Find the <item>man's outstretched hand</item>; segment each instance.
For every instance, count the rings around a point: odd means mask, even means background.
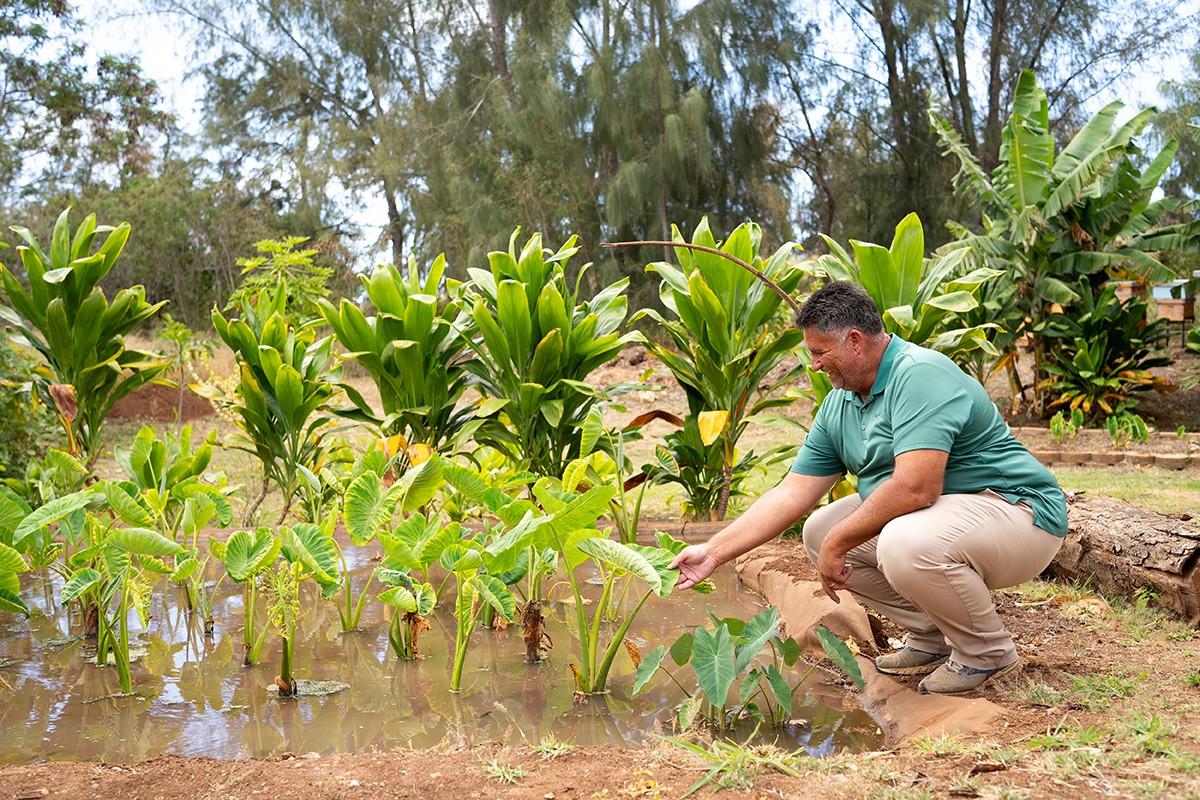
[[[669,567],[681,571],[675,587],[681,590],[690,588],[709,577],[720,564],[710,552],[707,544],[699,544],[686,547],[674,558]]]

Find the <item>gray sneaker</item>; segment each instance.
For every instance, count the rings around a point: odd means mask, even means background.
[[[1018,659],[1011,664],[991,670],[975,669],[949,660],[922,680],[917,688],[920,693],[932,693],[948,695],[964,694],[981,688],[984,684],[1012,673],[1019,669],[1021,663]]]
[[[948,660],[948,654],[941,654],[931,653],[905,646],[901,650],[877,657],[874,662],[877,671],[886,675],[905,676],[928,675]]]

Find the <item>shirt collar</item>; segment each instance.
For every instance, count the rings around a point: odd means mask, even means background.
[[[903,348],[905,344],[904,340],[894,334],[891,334],[889,343],[883,354],[868,400],[872,399],[884,391],[896,356]]]

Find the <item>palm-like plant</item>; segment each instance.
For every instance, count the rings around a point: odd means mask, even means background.
[[[720,490],[713,512],[715,519],[724,519],[738,463],[736,444],[755,414],[793,403],[798,397],[774,396],[775,390],[803,373],[803,367],[798,365],[773,377],[767,377],[802,342],[802,333],[794,328],[780,331],[772,323],[783,300],[773,289],[736,263],[713,253],[679,247],[674,249],[680,268],[660,261],[646,267],[661,277],[661,301],[676,318],[668,320],[652,309],[638,313],[660,322],[675,347],[649,342],[646,349],[670,370],[688,397],[690,415],[697,418],[703,413],[722,415],[719,436],[721,455]],[[753,266],[786,293],[794,291],[804,274],[792,264],[793,243],[785,244],[765,261],[759,253],[762,232],[753,222],[740,226],[719,246],[704,219],[694,231],[691,244],[719,249]],[[684,243],[683,235],[673,227],[673,241]],[[754,463],[753,453],[741,455],[741,462]],[[717,440],[716,436],[703,443],[706,447]]]
[[[403,435],[409,444],[426,444],[438,451],[459,449],[473,430],[475,416],[470,407],[457,407],[470,379],[464,367],[468,346],[456,301],[439,309],[439,290],[445,271],[445,256],[438,257],[422,280],[414,260],[410,260],[404,275],[392,264],[377,266],[370,277],[360,279],[377,314],[368,318],[358,306],[344,299],[338,308],[325,299],[319,300],[319,309],[348,355],[368,371],[379,390],[382,416],[350,385],[341,386],[355,407],[345,415],[376,426],[386,436]]]
[[[956,190],[977,200],[982,214],[981,234],[956,224],[959,239],[948,247],[970,248],[972,260],[1007,270],[1017,288],[997,321],[1031,338],[1035,362],[1034,413],[1045,410],[1041,384],[1047,374],[1048,352],[1042,329],[1054,303],[1069,305],[1079,298],[1071,285],[1082,277],[1122,272],[1135,275],[1140,280],[1163,280],[1171,273],[1155,254],[1163,250],[1196,248],[1200,223],[1193,221],[1167,225],[1164,220],[1185,206],[1178,198],[1154,197],[1159,182],[1174,157],[1177,146],[1173,140],[1143,169],[1133,160],[1141,153],[1133,141],[1152,119],[1153,109],[1145,109],[1120,126],[1115,121],[1124,104],[1114,101],[1101,110],[1058,153],[1049,126],[1048,100],[1031,72],[1024,71],[1017,82],[1012,113],[1003,131],[998,165],[991,175],[985,172],[949,123],[931,111],[931,118],[946,151],[962,164],[956,179]],[[1015,349],[1015,338],[1010,344],[1009,361]]]
[[[48,255],[28,229],[14,226],[13,231],[26,243],[17,249],[28,280],[28,290],[10,270],[0,265],[0,277],[12,308],[0,306],[0,317],[45,358],[46,365],[35,370],[39,391],[51,407],[56,407],[68,435],[71,453],[80,456],[89,469],[101,453],[102,427],[114,403],[141,386],[158,378],[169,366],[169,362],[152,353],[126,348],[123,337],[159,310],[166,303],[148,304],[143,286],[121,289],[110,303],[99,283],[109,272],[131,234],[128,222],[115,227],[97,226],[95,215],[89,215],[72,235],[68,221],[69,207],[57,218]],[[98,234],[108,234],[93,254],[92,250]]]
[[[565,465],[579,454],[579,430],[592,408],[628,387],[597,388],[584,382],[595,368],[614,358],[627,343],[642,338],[635,332],[618,334],[627,312],[627,300],[623,295],[628,279],[617,281],[586,301],[580,295],[580,284],[589,264],[581,268],[573,289],[566,284],[565,265],[578,250],[574,236],[556,252],[543,249],[541,234],[533,235],[519,252],[517,246],[518,229],[512,236],[508,251],[489,253],[490,270],[470,269],[474,299],[470,313],[479,334],[471,343],[478,356],[466,365],[477,381],[479,389],[488,399],[478,412],[490,421],[478,430],[477,440],[504,453],[514,464],[542,475],[560,476]]]

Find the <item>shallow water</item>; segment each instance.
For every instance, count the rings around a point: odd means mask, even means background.
[[[536,744],[546,736],[580,745],[646,746],[657,741],[655,731],[667,731],[684,694],[661,672],[643,693],[632,698],[633,666],[627,654],[619,654],[609,679],[609,694],[575,704],[569,666],[578,650],[566,622],[570,608],[554,601],[545,608],[553,648],[543,664],[527,665],[519,629],[474,632],[460,695],[448,692],[455,627],[449,603],[436,610],[419,642],[424,659],[404,663],[389,651],[383,605],[368,601],[360,630],[342,635],[336,608],[306,591],[295,653],[296,678],[347,682],[349,689],[329,696],[279,701],[266,691],[278,671],[279,638],[271,632],[260,666],[241,667],[242,598],[239,587],[223,580],[214,603],[216,634],[206,638],[199,623],[181,608],[182,595],[163,580],[148,629],[130,644],[146,654],[133,666],[134,696],[121,697],[117,672],[86,659],[85,641],[63,641],[69,631],[65,612],[55,601],[62,582],[26,576],[22,594],[34,614],[28,623],[8,614],[0,631],[0,674],[15,691],[0,690],[0,763],[23,763],[60,759],[130,762],[166,753],[224,758],[416,748],[498,741],[511,745]],[[648,601],[627,636],[645,654],[661,644],[668,646],[683,632],[705,624],[708,613],[748,618],[763,609],[761,598],[740,589],[731,568],[725,567],[716,574],[717,592],[707,596],[686,592]],[[874,722],[863,711],[840,709],[841,691],[821,684],[819,671],[792,715],[796,723],[765,738],[789,749],[802,748],[814,755],[876,747],[883,741]],[[373,567],[370,549],[347,548],[358,592]],[[690,688],[691,670],[680,667],[674,674]],[[749,736],[752,724],[734,735]],[[560,586],[552,596],[567,597]]]

